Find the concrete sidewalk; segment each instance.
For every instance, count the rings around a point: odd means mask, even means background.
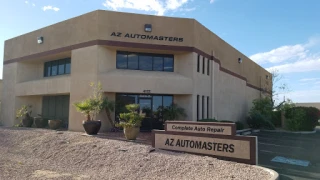
[[[319,154],[320,150],[320,132],[313,134],[293,134],[289,133],[269,132],[261,132],[252,134],[258,136],[258,147],[259,165],[265,167],[272,169],[278,172],[280,176],[280,179],[300,179],[302,180],[307,179],[320,179],[320,158]],[[282,158],[286,158],[290,160],[286,163],[280,162],[275,162],[271,160],[278,156],[277,159]],[[309,164],[307,166],[299,165],[298,166],[298,162],[301,162]],[[288,162],[293,162],[297,164],[288,164]]]

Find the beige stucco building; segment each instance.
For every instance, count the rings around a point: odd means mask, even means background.
[[[243,121],[251,105],[252,100],[261,96],[263,92],[271,89],[271,74],[213,33],[194,19],[164,17],[105,11],[98,10],[10,39],[5,42],[3,77],[3,87],[1,113],[2,124],[12,126],[18,123],[15,117],[15,111],[24,104],[30,104],[33,108],[33,115],[42,114],[48,117],[63,119],[69,130],[83,131],[82,125],[83,115],[77,112],[72,104],[87,97],[91,92],[89,82],[101,82],[106,95],[109,99],[114,100],[119,104],[124,103],[138,103],[143,107],[151,110],[150,118],[143,123],[146,128],[154,128],[153,124],[159,116],[156,111],[174,102],[185,109],[187,113],[185,120],[196,121],[203,118],[216,118],[222,120]],[[99,117],[102,121],[102,132],[110,126],[103,111]],[[113,118],[120,112],[122,107],[117,106]]]

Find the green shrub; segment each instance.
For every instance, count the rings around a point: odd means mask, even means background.
[[[236,125],[236,130],[240,130],[244,129],[244,124],[242,122],[238,121],[234,122],[235,121],[225,120],[219,120],[219,122],[231,123],[235,123]]]
[[[285,114],[286,120],[286,124],[288,129],[289,129],[288,124],[290,127],[290,129],[295,129],[295,131],[313,131],[318,122],[318,120],[320,117],[320,110],[314,107],[294,107],[289,109],[288,109]],[[299,125],[299,127],[298,128],[295,126]],[[304,113],[301,112],[303,111]],[[294,124],[296,125],[291,125]]]
[[[214,119],[200,119],[202,120],[198,120],[198,122],[218,122],[218,120]]]
[[[250,128],[259,129],[275,130],[275,126],[271,123],[270,119],[259,112],[251,112],[250,116],[247,119],[247,124],[248,124]]]
[[[271,123],[276,127],[281,127],[281,111],[273,111],[272,114]]]

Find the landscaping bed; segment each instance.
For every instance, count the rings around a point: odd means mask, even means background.
[[[104,135],[94,136],[84,136],[83,133],[66,131],[60,132],[52,130],[28,128],[10,128],[0,127],[0,179],[258,179],[262,180],[271,178],[270,173],[257,167],[233,162],[224,161],[209,157],[159,150],[154,151],[150,145],[117,140],[119,133],[109,137]],[[148,138],[137,138],[142,141],[148,141]]]

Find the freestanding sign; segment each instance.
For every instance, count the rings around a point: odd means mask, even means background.
[[[152,134],[153,138],[152,146],[159,149],[176,151],[192,153],[202,155],[212,156],[217,158],[255,165],[257,164],[257,138],[253,136],[237,136],[235,132],[235,123],[230,123],[190,122],[182,121],[170,121],[165,123],[165,130],[153,130]]]

